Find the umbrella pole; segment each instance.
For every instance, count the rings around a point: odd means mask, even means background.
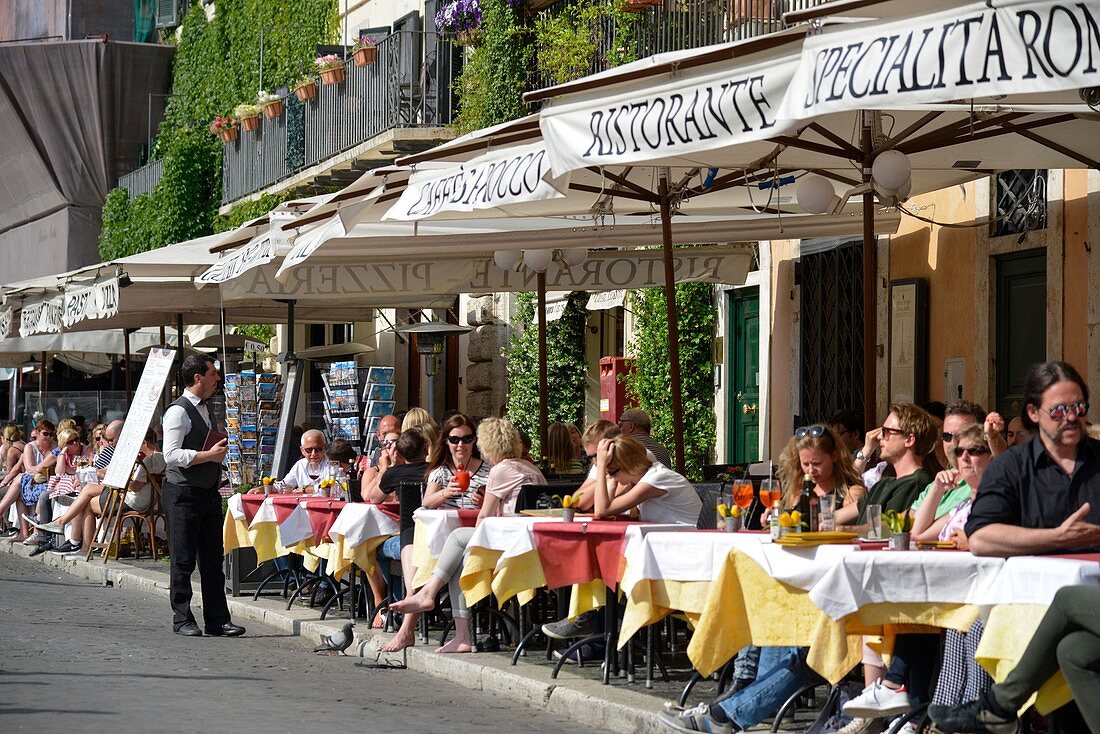
[[[659,179],[659,198],[663,245],[664,289],[666,297],[673,427],[676,470],[683,475],[685,471],[684,429],[683,423],[681,377],[679,351],[678,317],[676,307],[675,278],[673,267],[671,220],[671,210],[668,185],[668,168],[661,168]]]
[[[539,421],[540,455],[545,456],[548,439],[548,380],[547,357],[547,325],[546,302],[546,272],[538,272],[537,277],[537,292],[539,320],[538,325],[539,393]]]
[[[875,286],[877,278],[877,255],[874,228],[874,194],[869,188],[863,195],[863,251],[862,255],[863,275],[864,347],[863,351],[864,371],[864,418],[866,426],[878,425],[876,393],[877,290]],[[862,169],[863,184],[871,183],[872,147],[872,111],[862,111],[861,146],[864,154]]]
[[[167,399],[168,381],[166,380],[161,393],[159,411],[162,416],[165,409],[166,409]],[[159,328],[160,346],[163,350],[167,348],[166,333],[166,328],[162,323]],[[103,414],[101,410],[99,414]]]
[[[177,331],[177,373],[176,377],[177,387],[177,397],[181,396],[184,389],[182,370],[182,364],[184,357],[184,322],[182,313],[177,313],[176,329]]]
[[[221,364],[223,375],[228,369],[226,342],[226,312],[224,308],[219,308],[219,324],[221,336],[222,349],[221,352]]]
[[[131,366],[130,335],[130,330],[127,328],[123,328],[124,344],[125,376],[125,387],[127,395],[127,406],[132,403],[133,396]]]
[[[39,386],[40,404],[43,414],[45,414],[45,400],[48,393],[48,377],[46,361],[48,355],[44,350],[41,354],[41,361]]]

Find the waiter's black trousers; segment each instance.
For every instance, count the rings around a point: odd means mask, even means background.
[[[187,622],[196,622],[190,608],[192,593],[191,577],[197,561],[200,575],[204,623],[207,628],[216,627],[231,621],[225,594],[224,559],[222,529],[221,499],[216,489],[201,490],[196,488],[165,483],[163,487],[163,501],[168,529],[171,567],[170,574],[170,599],[173,612],[173,629],[177,630]]]

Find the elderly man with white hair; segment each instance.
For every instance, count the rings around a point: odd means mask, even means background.
[[[314,491],[318,486],[320,480],[325,476],[330,464],[326,455],[327,441],[322,431],[312,428],[304,433],[301,440],[301,450],[302,458],[295,463],[283,480],[285,486],[302,491]]]

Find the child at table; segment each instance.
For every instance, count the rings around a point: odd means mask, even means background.
[[[483,457],[492,464],[485,487],[485,496],[478,515],[477,524],[487,517],[513,513],[520,488],[528,484],[545,484],[546,480],[536,467],[522,459],[523,449],[521,438],[515,426],[507,419],[487,418],[477,428],[477,440]],[[391,605],[391,609],[403,614],[427,612],[434,608],[436,597],[445,584],[449,586],[449,593],[455,625],[455,638],[435,651],[441,653],[470,652],[472,647],[468,612],[459,582],[464,553],[475,528],[463,527],[451,532],[428,583],[410,597]]]

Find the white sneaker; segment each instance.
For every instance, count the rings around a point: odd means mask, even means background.
[[[906,723],[895,731],[894,727],[898,725],[904,717],[900,716],[890,721],[885,730],[887,732],[891,732],[894,734],[918,734],[918,729],[915,721],[911,721]]]
[[[874,718],[897,715],[909,711],[912,707],[907,691],[904,687],[898,690],[887,688],[880,679],[865,688],[861,694],[849,700],[843,707],[843,712],[853,717]]]
[[[659,712],[658,717],[661,724],[670,729],[680,732],[705,732],[709,734],[732,734],[733,730],[732,724],[727,722],[719,722],[712,717],[708,704],[702,703],[692,708],[678,711],[666,710]]]

